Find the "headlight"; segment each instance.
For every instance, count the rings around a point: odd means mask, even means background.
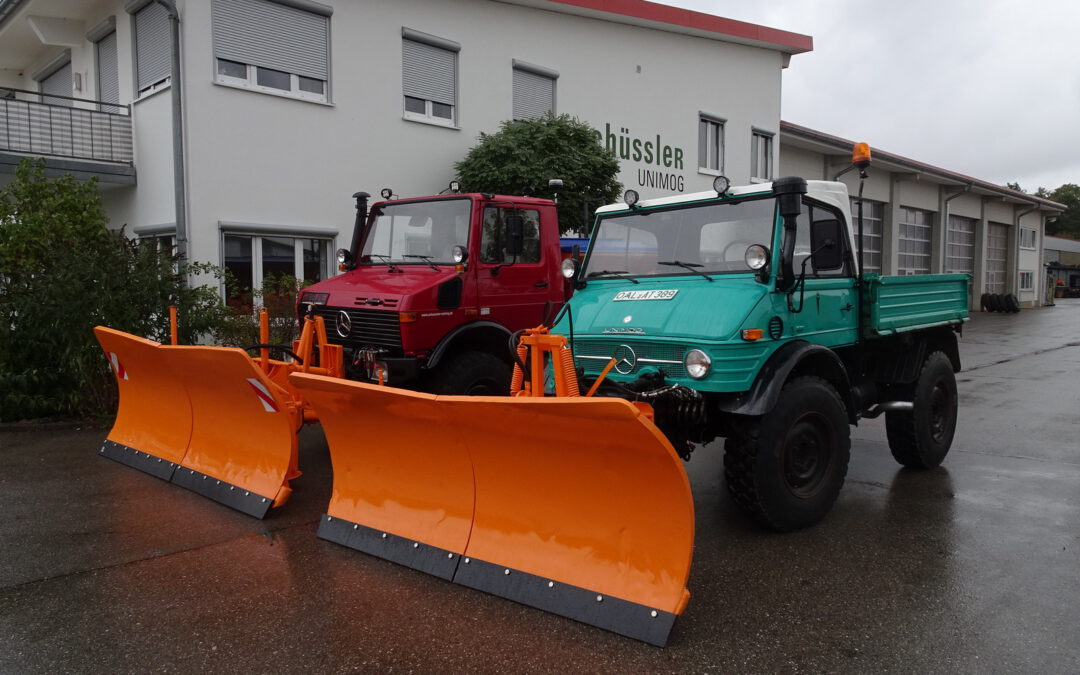
[[[562,274],[565,278],[570,279],[574,277],[577,267],[577,262],[572,258],[567,258],[562,261],[561,268]]]
[[[714,177],[713,184],[713,188],[719,196],[726,194],[730,187],[730,180],[725,176],[720,176]]]
[[[459,245],[455,245],[452,249],[452,256],[454,264],[462,264],[466,260],[468,256],[467,251],[464,247]]]
[[[328,302],[328,293],[305,292],[301,296],[300,304],[324,305]]]
[[[687,353],[684,359],[684,364],[688,374],[695,379],[701,379],[707,376],[711,368],[711,359],[704,351],[697,349],[693,349]]]
[[[345,265],[349,263],[352,257],[350,251],[342,248],[337,250],[336,254],[337,258],[338,265]]]
[[[764,268],[768,261],[768,250],[765,246],[758,244],[754,244],[747,248],[744,255],[744,261],[749,268],[756,271]]]
[[[631,189],[624,192],[624,202],[630,207],[634,207],[639,200],[639,194],[634,190]]]

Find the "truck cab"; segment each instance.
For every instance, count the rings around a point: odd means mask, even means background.
[[[357,193],[357,220],[351,248],[338,251],[340,274],[303,290],[297,305],[301,315],[310,311],[324,319],[330,341],[343,346],[349,377],[448,394],[495,394],[507,391],[510,375],[508,341],[513,332],[539,323],[562,306],[572,290],[560,269],[562,259],[555,203],[547,199],[475,193],[385,200],[366,208],[366,193]]]

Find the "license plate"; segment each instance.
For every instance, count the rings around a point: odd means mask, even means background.
[[[613,301],[631,301],[654,300],[669,300],[675,297],[678,291],[677,289],[662,289],[660,290],[630,290],[618,292],[613,299]]]

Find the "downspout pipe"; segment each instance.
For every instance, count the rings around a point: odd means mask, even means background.
[[[169,17],[171,32],[171,92],[172,114],[175,214],[176,224],[176,245],[178,254],[187,262],[189,252],[187,218],[185,165],[183,131],[183,120],[180,39],[180,18],[174,0],[154,0],[165,8]],[[187,279],[185,274],[183,280],[186,286]]]
[[[941,230],[942,234],[938,238],[938,242],[944,246],[941,259],[941,271],[947,271],[948,267],[948,238],[947,234],[948,230],[950,217],[949,204],[953,199],[970,192],[972,188],[972,184],[964,184],[958,191],[945,195],[942,199],[942,215]]]

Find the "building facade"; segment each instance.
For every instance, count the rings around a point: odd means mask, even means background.
[[[454,177],[453,168],[483,132],[494,132],[502,121],[565,112],[590,123],[621,159],[621,181],[648,196],[707,189],[715,175],[726,174],[736,182],[770,178],[777,161],[781,73],[792,55],[812,49],[809,37],[636,0],[443,0],[439,1],[178,0],[181,79],[186,252],[191,259],[224,263],[246,284],[257,286],[272,271],[315,280],[329,274],[332,250],[347,243],[352,226],[352,192],[389,187],[400,196],[438,193]],[[8,88],[0,113],[16,132],[0,132],[0,171],[25,154],[45,155],[52,170],[99,176],[110,222],[138,236],[175,238],[177,181],[174,173],[171,44],[168,4],[152,1],[0,0],[0,86]]]
[[[1046,220],[1064,211],[1064,205],[874,148],[873,161],[864,189],[864,269],[888,275],[904,275],[938,273],[966,273],[972,275],[971,309],[979,310],[983,293],[1014,294],[1024,308],[1046,304],[1046,254],[1043,243]],[[783,174],[846,182],[851,196],[858,193],[858,178],[855,172],[840,173],[850,165],[853,142],[783,121],[780,126],[780,170]]]

